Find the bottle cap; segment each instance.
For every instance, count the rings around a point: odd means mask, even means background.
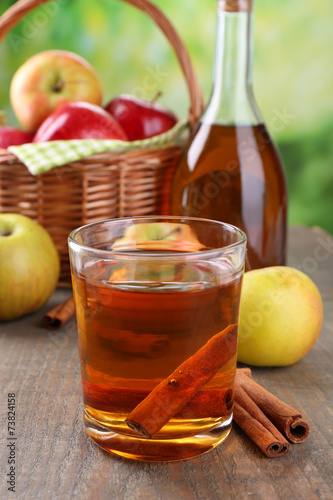
[[[231,12],[251,12],[252,10],[252,0],[218,0],[218,11]]]

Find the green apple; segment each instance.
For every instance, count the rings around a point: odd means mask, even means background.
[[[238,361],[247,364],[255,366],[286,366],[297,362],[312,348],[320,333],[323,320],[323,307],[320,294],[316,286],[310,278],[302,272],[290,267],[277,266],[245,272],[243,282],[240,309]]]
[[[7,320],[16,318],[39,309],[49,298],[55,289],[59,277],[60,263],[58,253],[50,236],[44,228],[26,216],[15,214],[0,214],[0,320]]]
[[[102,90],[99,78],[92,66],[83,58],[72,52],[61,50],[48,50],[37,54],[28,59],[15,73],[11,83],[10,92],[10,97],[13,109],[20,123],[29,131],[34,132],[49,115],[60,106],[71,101],[81,101],[93,104],[100,105],[102,101]]]

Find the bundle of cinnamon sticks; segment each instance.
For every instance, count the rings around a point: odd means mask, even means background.
[[[248,368],[236,369],[236,374],[234,394],[234,420],[251,439],[268,457],[273,458],[286,454],[290,449],[290,443],[301,443],[309,436],[309,426],[302,418],[301,414],[296,410],[276,397],[257,383],[251,377],[251,370]]]
[[[219,400],[217,405],[214,391],[206,391],[201,389],[232,356],[236,354],[237,346],[237,325],[231,325],[213,337],[198,351],[178,367],[170,376],[163,380],[152,390],[129,396],[128,388],[122,392],[119,388],[114,395],[111,388],[105,394],[105,385],[102,389],[95,386],[91,391],[89,382],[83,385],[85,398],[90,405],[111,405],[114,398],[119,405],[119,399],[134,402],[137,398],[137,404],[125,421],[130,428],[149,439],[156,433],[173,417],[180,418],[199,406],[204,411],[204,406],[214,404],[220,415],[232,412],[232,390],[223,390],[218,394]],[[301,443],[309,436],[309,426],[303,419],[299,412],[276,397],[253,380],[250,368],[241,368],[236,370],[234,393],[233,418],[236,423],[263,452],[268,457],[273,458],[285,455],[291,448],[291,443]],[[44,319],[44,327],[51,329],[57,329],[69,320],[74,314],[74,302],[72,297],[48,313]],[[154,418],[152,418],[152,408],[154,408]]]

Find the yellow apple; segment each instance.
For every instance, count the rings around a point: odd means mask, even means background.
[[[247,364],[255,366],[286,366],[294,363],[301,359],[312,348],[320,333],[323,320],[323,307],[320,293],[312,280],[302,272],[293,268],[276,266],[247,272],[244,276],[242,290],[240,309],[238,361]]]
[[[81,57],[71,52],[59,50],[49,50],[37,54],[27,60],[16,72],[11,82],[10,93],[11,104],[18,119],[25,128],[33,133],[50,114],[61,105],[73,101],[81,101],[93,104],[100,105],[102,101],[102,90],[100,81],[93,67]]]
[[[49,298],[56,287],[59,276],[60,262],[58,254],[51,237],[45,229],[28,217],[17,214],[0,214],[0,321],[17,318],[40,308]]]

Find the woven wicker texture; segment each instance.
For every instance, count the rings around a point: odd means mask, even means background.
[[[61,258],[61,272],[59,285],[70,285],[70,268],[68,259],[67,236],[76,227],[95,221],[118,217],[167,214],[172,175],[180,154],[180,146],[173,146],[162,149],[138,150],[119,154],[111,153],[99,153],[78,162],[70,163],[34,177],[30,174],[25,166],[12,154],[5,150],[0,150],[0,213],[18,213],[29,216],[41,224],[47,229],[54,241]],[[188,53],[182,41],[170,22],[158,8],[147,0],[125,0],[151,17],[164,34],[175,51],[185,78],[190,98],[189,123],[193,124],[199,117],[203,109],[203,100],[201,90]],[[0,41],[27,13],[48,0],[19,0],[0,17]]]

